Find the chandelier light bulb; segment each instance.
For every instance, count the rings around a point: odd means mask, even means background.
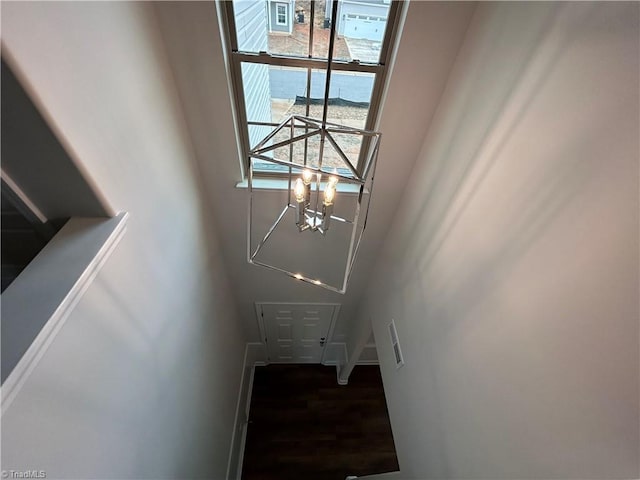
[[[329,182],[326,187],[324,193],[324,205],[332,205],[335,195],[336,191],[335,189],[335,185],[330,182]]]
[[[296,198],[297,202],[303,202],[305,198],[305,186],[303,180],[300,178],[298,178],[295,183],[294,190],[294,194]]]
[[[334,188],[337,184],[339,180],[337,176],[337,172],[338,173],[336,168],[334,168],[333,171],[333,175],[330,176],[328,180],[328,182],[329,184],[334,186]]]
[[[309,185],[310,184],[312,179],[312,175],[313,175],[311,171],[307,169],[304,169],[302,173],[302,179],[305,185]]]

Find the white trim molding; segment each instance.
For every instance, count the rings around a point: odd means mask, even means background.
[[[368,475],[359,477],[355,477],[361,480],[397,480],[406,479],[406,475],[399,471],[393,471],[395,472],[390,472],[379,474]]]
[[[322,362],[322,365],[329,366],[334,365],[338,366],[346,364],[347,359],[347,346],[345,342],[332,342],[327,345],[328,349],[325,351],[325,355]]]
[[[377,352],[377,348],[375,344],[368,343],[364,346],[362,350],[359,358],[355,365],[379,365],[379,362]]]
[[[3,372],[6,376],[1,388],[1,410],[3,416],[28,378],[40,361],[69,316],[116,247],[125,233],[128,213],[124,212],[113,218],[72,218],[2,294],[2,352]],[[52,285],[50,276],[42,273],[56,271],[56,282]],[[29,298],[38,298],[39,302],[30,302]]]
[[[250,342],[246,344],[236,408],[234,423],[231,440],[231,447],[229,453],[226,478],[229,480],[236,479],[240,480],[242,471],[242,467],[249,415],[255,366],[262,366],[267,364],[266,345],[261,342]]]
[[[276,5],[275,16],[276,21],[276,25],[281,26],[285,26],[289,27],[289,3],[277,2],[274,4]],[[284,22],[280,22],[279,18],[280,12],[279,14],[279,9],[280,7],[284,7],[284,15],[285,19]]]
[[[3,193],[10,197],[21,214],[31,220],[34,218],[39,222],[43,224],[49,220],[4,170],[0,169],[0,176],[3,183]]]
[[[331,366],[335,365],[336,369],[336,380],[339,385],[347,385],[348,381],[340,379],[340,369],[346,364],[348,357],[347,344],[344,342],[333,342],[328,345],[328,349],[325,353],[322,363],[325,366]],[[329,351],[333,352],[333,355],[329,354]]]

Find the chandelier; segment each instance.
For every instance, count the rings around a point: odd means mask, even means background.
[[[360,129],[303,116],[291,115],[272,131],[249,152],[250,159],[248,177],[249,197],[248,262],[281,272],[297,279],[340,293],[345,293],[366,224],[381,134],[377,132]],[[255,169],[263,170],[267,164],[286,168],[286,190],[256,188]],[[275,221],[269,226],[263,222],[268,208],[278,204]],[[360,145],[355,158],[350,158],[341,145]]]

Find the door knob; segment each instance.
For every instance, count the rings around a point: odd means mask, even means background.
[[[320,340],[320,346],[324,346],[325,342],[325,337],[322,337]]]

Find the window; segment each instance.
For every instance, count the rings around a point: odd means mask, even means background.
[[[287,11],[288,5],[286,4],[276,4],[276,21],[277,25],[282,25],[286,26],[288,24],[287,19]]]
[[[291,5],[296,11],[304,9],[304,23],[297,23],[289,35],[284,35],[269,22],[271,3],[263,1],[235,0],[231,2],[218,2],[224,21],[236,111],[236,117],[245,171],[248,164],[248,151],[291,114],[322,119],[326,108],[327,121],[362,129],[374,130],[393,43],[397,35],[397,22],[402,1],[389,4],[351,1],[303,2]],[[357,144],[339,145],[363,162],[368,146],[366,139]],[[287,24],[289,4],[275,3],[275,25]],[[265,162],[264,169],[259,166],[253,170],[266,175],[279,175],[281,167]],[[357,16],[363,9],[378,20],[374,29]],[[328,89],[326,83],[330,56],[331,64]],[[333,32],[333,50],[329,56],[329,47]],[[277,158],[278,148],[272,154]]]

